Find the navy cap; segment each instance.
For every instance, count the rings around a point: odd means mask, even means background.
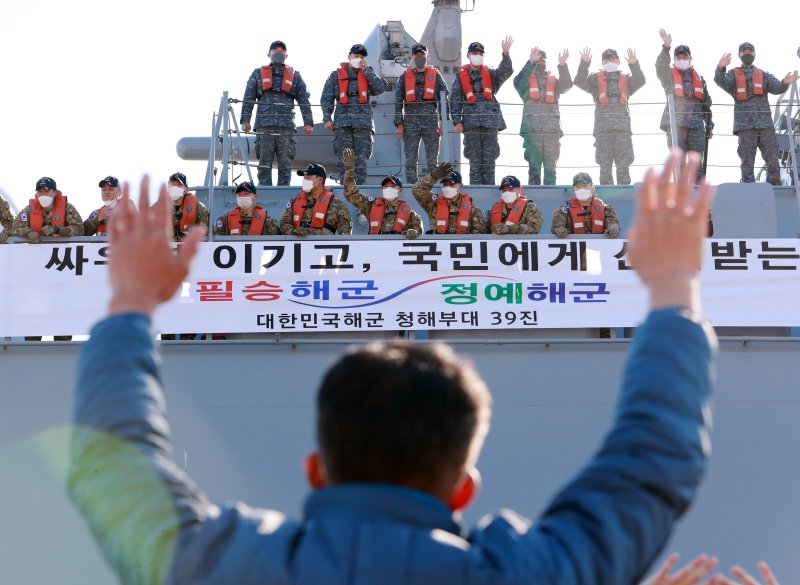
[[[514,176],[510,175],[506,176],[501,180],[500,187],[501,190],[506,187],[519,188],[521,185],[520,180]]]
[[[546,52],[542,50],[539,50],[539,59],[542,60],[546,60],[547,58]]]
[[[327,173],[325,167],[315,163],[313,163],[308,165],[304,171],[298,169],[297,174],[300,176],[319,176],[323,178],[323,179],[327,178]]]
[[[463,183],[462,175],[456,170],[452,170],[449,176],[446,177],[441,180],[442,183],[446,181],[451,182],[455,184],[459,184]]]
[[[468,47],[468,53],[478,52],[476,51],[484,52],[485,50],[484,46],[482,43],[478,42],[472,42]]]
[[[248,192],[253,194],[257,194],[256,188],[252,182],[248,181],[244,181],[237,186],[234,193],[238,194],[241,192]]]
[[[41,177],[36,183],[35,191],[36,190],[44,189],[49,190],[53,190],[57,189],[55,180],[49,177]]]
[[[619,59],[618,53],[617,53],[615,49],[607,48],[609,49],[604,50],[602,54],[601,59]]]
[[[354,44],[350,49],[350,53],[353,54],[358,54],[363,56],[364,57],[368,56],[367,50],[363,44]]]
[[[269,51],[270,50],[271,51],[277,47],[282,47],[285,52],[287,49],[286,45],[283,41],[279,40],[276,40],[271,43]]]
[[[753,44],[748,42],[743,42],[739,47],[739,53],[742,53],[742,51],[749,48],[750,49],[755,53],[755,49]]]
[[[174,180],[179,182],[185,186],[188,187],[187,179],[186,178],[185,174],[178,172],[171,174],[168,181],[172,181]]]
[[[574,176],[573,181],[573,186],[579,183],[593,184],[592,179],[588,173],[583,172],[579,172]]]
[[[681,53],[683,53],[689,56],[691,56],[691,52],[689,47],[686,45],[677,45],[674,50],[673,55],[676,56]]]
[[[399,175],[389,175],[385,177],[381,183],[382,188],[387,182],[391,182],[394,183],[397,187],[402,188],[402,182],[398,176]]]
[[[110,187],[115,188],[119,186],[119,182],[117,178],[113,176],[107,176],[98,183],[98,187],[102,187],[106,185]]]
[[[425,44],[421,43],[417,43],[412,47],[411,51],[412,55],[418,52],[421,52],[428,53],[428,48]]]

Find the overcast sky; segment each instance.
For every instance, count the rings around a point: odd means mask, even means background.
[[[160,181],[176,170],[184,171],[193,185],[203,181],[206,163],[181,161],[174,147],[183,136],[207,136],[223,90],[241,98],[249,73],[265,62],[269,43],[278,37],[288,44],[289,62],[302,73],[316,104],[326,77],[345,57],[351,44],[364,41],[374,26],[399,19],[414,38],[421,36],[431,12],[429,1],[337,3],[319,0],[294,3],[272,1],[224,3],[141,0],[135,3],[31,0],[5,3],[0,12],[0,60],[2,136],[0,143],[0,186],[20,207],[32,196],[37,177],[53,176],[84,217],[99,204],[98,180],[109,174],[134,181],[147,171]],[[653,66],[661,44],[658,31],[662,26],[673,34],[673,44],[689,43],[697,69],[706,78],[714,103],[717,136],[711,141],[709,178],[714,182],[739,181],[736,141],[731,135],[732,99],[713,84],[713,69],[724,51],[734,52],[744,39],[756,45],[756,64],[780,77],[799,66],[796,35],[782,34],[776,12],[749,1],[646,4],[637,1],[552,3],[478,0],[474,11],[463,15],[464,44],[477,39],[486,45],[487,64],[499,64],[501,39],[508,33],[516,39],[510,55],[518,72],[535,44],[547,51],[554,66],[558,50],[570,48],[570,71],[576,73],[580,47],[590,46],[594,54],[592,70],[598,69],[603,48],[636,49],[648,82],[632,100],[637,165],[660,164],[666,152],[666,140],[658,128],[662,106],[642,104],[665,100]],[[581,166],[597,177],[592,136],[592,108],[566,105],[589,103],[589,95],[575,87],[563,97],[562,122],[566,135],[562,141],[559,182],[566,182]],[[498,93],[509,128],[503,139],[497,177],[510,173],[527,177],[518,130],[522,103],[509,81]],[[644,167],[633,167],[634,181],[642,176]],[[314,109],[315,121],[322,120],[319,108]]]

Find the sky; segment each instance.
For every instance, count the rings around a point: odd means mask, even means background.
[[[269,43],[278,37],[288,44],[288,61],[301,72],[316,104],[327,75],[345,58],[351,44],[363,42],[376,25],[400,19],[411,36],[420,38],[431,12],[429,0],[379,1],[347,5],[318,0],[300,2],[295,9],[288,3],[240,1],[233,3],[141,0],[137,3],[32,0],[4,4],[0,11],[0,108],[3,132],[0,144],[0,187],[18,208],[33,196],[36,179],[51,175],[84,217],[99,205],[98,180],[109,174],[135,182],[146,172],[161,181],[180,169],[193,185],[203,182],[206,163],[179,159],[174,145],[184,136],[207,136],[223,90],[241,98],[249,74],[266,61]],[[673,34],[673,45],[689,44],[697,70],[705,77],[713,100],[717,135],[710,144],[709,179],[713,182],[739,181],[736,139],[731,136],[732,99],[713,83],[713,70],[724,51],[734,52],[745,39],[756,46],[756,64],[780,78],[799,67],[797,35],[779,34],[774,10],[743,1],[656,5],[626,0],[610,4],[577,0],[567,4],[494,0],[476,0],[474,11],[462,15],[464,46],[474,39],[485,43],[487,64],[499,64],[501,39],[508,34],[515,37],[510,56],[518,72],[535,44],[549,53],[552,67],[558,52],[568,47],[570,71],[576,73],[581,47],[590,46],[594,55],[591,70],[599,68],[602,49],[614,46],[622,56],[628,47],[636,49],[648,83],[631,99],[636,165],[659,165],[666,155],[666,139],[658,128],[662,107],[664,96],[653,66],[662,44],[657,31],[663,27]],[[593,111],[588,94],[575,87],[562,98],[562,124],[567,135],[562,139],[559,183],[584,169],[597,176],[591,132]],[[518,130],[522,104],[510,81],[497,93],[509,128],[502,137],[497,177],[510,173],[527,177]],[[634,181],[644,176],[645,166],[632,167]],[[321,112],[315,107],[315,121],[321,121]]]

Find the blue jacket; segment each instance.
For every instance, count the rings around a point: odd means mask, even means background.
[[[631,585],[641,578],[664,545],[676,521],[690,503],[706,467],[708,452],[708,410],[715,339],[711,330],[676,308],[652,312],[637,334],[626,370],[620,403],[613,428],[588,466],[556,496],[536,525],[508,510],[483,520],[467,534],[443,503],[422,492],[397,486],[358,484],[329,487],[308,496],[303,521],[290,521],[277,511],[257,510],[238,504],[219,507],[211,503],[173,461],[158,364],[149,319],[136,313],[111,317],[97,324],[79,359],[69,489],[122,583],[251,584],[486,584]]]

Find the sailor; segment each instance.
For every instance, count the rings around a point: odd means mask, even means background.
[[[209,222],[209,211],[197,198],[195,194],[189,191],[186,177],[183,173],[177,172],[169,176],[168,187],[168,194],[174,205],[173,220],[174,241],[181,241],[194,225],[204,225],[207,229]]]
[[[712,137],[714,125],[712,119],[711,105],[712,101],[707,89],[705,80],[692,65],[692,57],[690,49],[687,45],[679,45],[673,50],[674,64],[670,68],[670,50],[672,37],[662,28],[659,33],[663,42],[662,49],[656,61],[657,75],[665,91],[674,94],[675,118],[678,133],[677,141],[673,141],[670,129],[669,107],[665,107],[660,127],[667,134],[668,148],[680,148],[686,155],[690,151],[695,151],[702,157],[705,151],[705,142]],[[702,165],[698,170],[697,182],[702,178]],[[684,157],[683,164],[687,161]]]
[[[286,208],[279,221],[280,229],[283,234],[300,236],[313,235],[331,235],[335,233],[348,236],[352,231],[352,220],[347,206],[340,200],[335,198],[333,192],[325,187],[325,183],[327,176],[326,170],[322,165],[311,163],[304,171],[297,171],[298,175],[303,176],[302,187],[298,196],[288,202]]]
[[[291,177],[291,166],[296,153],[296,147],[294,115],[294,101],[299,105],[303,121],[305,135],[311,135],[313,131],[313,119],[309,99],[310,95],[299,72],[284,63],[287,56],[286,45],[283,41],[277,40],[271,43],[269,53],[270,63],[254,70],[247,82],[240,122],[244,132],[250,132],[251,128],[250,120],[255,102],[258,102],[255,124],[256,140],[256,152],[259,159],[258,178],[259,185],[266,186],[272,185],[272,170],[273,160],[277,158],[278,174],[278,186],[289,185]]]
[[[598,197],[590,176],[584,172],[579,172],[573,179],[574,196],[566,202],[564,206],[557,208],[553,215],[551,232],[559,238],[565,238],[570,234],[604,234],[609,238],[614,239],[618,237],[620,228],[617,216],[613,207],[605,203]]]
[[[0,196],[0,225],[2,225],[3,230],[0,234],[0,243],[6,242],[9,236],[9,231],[13,223],[14,216],[10,209],[9,203]]]
[[[450,93],[440,72],[435,67],[428,65],[429,58],[427,45],[420,43],[411,48],[413,62],[398,81],[395,96],[395,117],[394,122],[399,138],[403,140],[406,163],[405,177],[408,183],[416,183],[418,177],[417,170],[420,142],[424,143],[427,164],[426,173],[432,172],[438,161],[440,139],[442,135],[441,114],[441,95]]]
[[[485,234],[485,222],[483,214],[480,209],[475,206],[471,197],[466,193],[462,193],[463,183],[461,173],[452,169],[451,163],[440,163],[432,173],[420,179],[413,188],[413,195],[424,211],[428,214],[430,229],[427,233],[438,234]],[[435,195],[431,193],[433,185],[441,179],[442,189],[441,195]]]
[[[502,42],[502,58],[497,70],[484,65],[484,44],[475,41],[469,45],[467,55],[469,63],[461,67],[453,82],[450,100],[450,110],[455,132],[464,134],[464,155],[470,162],[470,184],[475,185],[495,185],[495,162],[500,153],[498,133],[507,128],[496,95],[502,84],[514,73],[509,51],[514,40],[508,35]]]
[[[334,132],[333,148],[338,160],[339,180],[343,180],[344,173],[343,152],[345,148],[352,148],[356,153],[355,176],[357,183],[364,184],[367,176],[367,162],[372,153],[374,127],[372,107],[369,98],[384,93],[388,86],[387,81],[377,75],[366,59],[368,54],[366,48],[359,43],[351,47],[348,57],[348,61],[340,64],[339,68],[331,73],[324,86],[321,98],[324,127]]]
[[[779,150],[769,104],[768,94],[783,94],[798,78],[798,72],[787,73],[781,82],[771,74],[753,66],[755,58],[755,48],[750,42],[744,42],[739,47],[739,55],[742,65],[726,72],[731,60],[731,53],[725,53],[719,61],[714,80],[717,85],[734,97],[734,124],[733,133],[738,136],[738,152],[741,162],[741,182],[755,182],[754,169],[756,149],[758,148],[767,167],[767,182],[773,185],[781,185],[779,161]]]
[[[26,238],[32,243],[39,243],[42,236],[59,236],[66,237],[81,236],[85,233],[82,220],[77,211],[57,187],[55,180],[49,177],[42,177],[35,184],[36,193],[34,198],[30,199],[29,205],[22,209],[13,222],[8,235]]]
[[[525,157],[529,165],[528,185],[542,185],[542,167],[544,171],[544,185],[556,185],[556,166],[560,153],[560,139],[563,134],[560,123],[560,115],[558,103],[560,95],[572,88],[573,82],[567,64],[569,53],[566,49],[558,56],[558,77],[554,76],[547,68],[547,54],[537,47],[533,47],[529,58],[522,70],[514,79],[514,86],[524,102],[523,114],[520,132],[524,142]]]
[[[519,179],[512,174],[503,178],[500,184],[501,197],[493,205],[491,209],[487,214],[486,221],[490,234],[538,234],[542,224],[542,214],[540,209],[533,201],[528,199],[522,192],[522,187]]]
[[[94,235],[103,236],[107,235],[107,221],[122,196],[122,192],[117,178],[109,175],[101,180],[97,185],[101,190],[101,198],[103,206],[93,211],[90,215],[83,223],[85,236],[90,236]],[[127,200],[127,204],[134,210],[135,206],[131,200]]]
[[[281,231],[276,220],[268,215],[267,211],[256,204],[257,194],[255,185],[249,181],[244,181],[237,186],[235,190],[237,206],[227,213],[220,216],[216,221],[214,227],[214,235],[223,236],[243,236],[280,235]]]
[[[576,86],[591,94],[596,104],[593,134],[595,135],[596,161],[600,168],[600,185],[613,184],[612,166],[616,165],[617,184],[626,185],[632,183],[629,169],[634,160],[630,112],[627,105],[630,97],[645,84],[645,78],[635,53],[631,48],[627,50],[627,59],[631,73],[625,74],[619,70],[620,59],[615,49],[606,49],[602,54],[602,68],[600,72],[588,74],[592,56],[588,47],[581,51],[581,61],[574,80]]]

